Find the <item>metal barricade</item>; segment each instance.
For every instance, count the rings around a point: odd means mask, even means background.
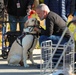
[[[75,52],[75,46],[74,42],[73,37],[76,31],[76,28],[74,31],[71,35],[71,36],[68,42],[67,43],[62,45],[60,44],[62,39],[63,39],[65,33],[67,29],[68,28],[66,28],[63,33],[58,43],[59,44],[53,44],[51,40],[45,41],[41,43],[41,66],[40,64],[41,73],[39,74],[44,75],[59,75],[57,74],[70,75],[72,73],[74,73],[74,65],[75,63],[74,64],[75,56],[74,58]],[[67,25],[69,26],[73,21],[72,21]]]

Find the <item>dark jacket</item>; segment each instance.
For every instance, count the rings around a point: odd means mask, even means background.
[[[74,5],[75,7],[74,8],[76,13],[76,0],[75,1]]]
[[[9,0],[4,0],[5,7],[6,5],[7,7],[8,14],[15,16],[25,16],[26,15],[27,7],[27,6],[31,5],[32,7],[34,0]],[[20,3],[20,8],[17,8],[17,2],[19,1]]]
[[[74,15],[75,8],[76,2],[75,3],[76,0],[71,0],[70,7],[70,14],[73,15]]]
[[[72,0],[44,0],[44,4],[45,2],[46,6],[47,4],[51,11],[52,11],[56,13],[62,17],[66,22],[67,20],[67,18],[70,13],[70,1]]]
[[[57,35],[61,36],[66,27],[66,23],[60,16],[55,13],[51,11],[50,14],[49,12],[45,20],[46,28],[46,30],[45,30],[41,28],[39,32],[40,32],[40,35],[44,35],[48,36],[53,35]],[[70,33],[68,29],[65,35],[65,37],[69,38],[70,37]]]

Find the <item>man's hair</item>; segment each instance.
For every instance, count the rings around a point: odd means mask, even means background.
[[[39,4],[36,8],[37,9],[41,9],[39,10],[50,12],[50,10],[47,5],[42,3],[43,4]]]

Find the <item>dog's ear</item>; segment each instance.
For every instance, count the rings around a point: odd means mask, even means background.
[[[28,25],[29,23],[28,19],[24,24],[25,29]]]
[[[36,17],[35,21],[36,19],[36,26],[40,26],[40,22]]]
[[[40,21],[38,19],[38,25],[40,25]]]

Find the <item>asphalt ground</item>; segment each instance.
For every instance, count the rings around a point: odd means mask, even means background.
[[[40,75],[40,70],[37,66],[39,63],[40,65],[40,56],[41,52],[39,48],[39,50],[37,49],[36,48],[33,52],[33,54],[34,62],[38,64],[34,65],[33,66],[29,60],[27,61],[30,66],[27,68],[26,68],[23,66],[9,66],[6,59],[2,59],[4,58],[0,57],[0,75]],[[0,53],[1,53],[1,52],[0,51]]]

